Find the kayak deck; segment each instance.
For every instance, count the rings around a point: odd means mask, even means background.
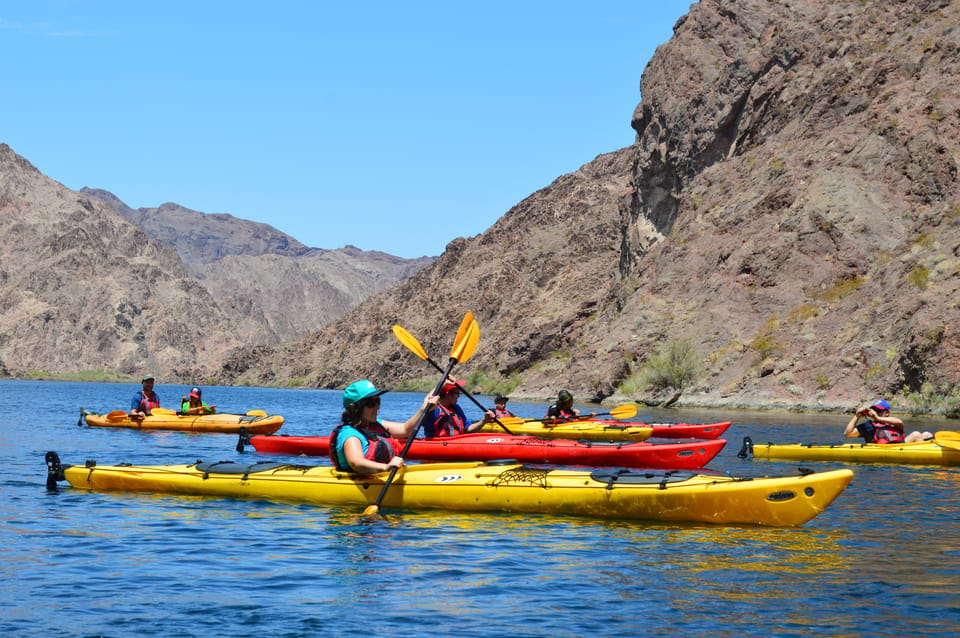
[[[706,439],[716,439],[723,435],[732,424],[732,422],[700,423],[649,423],[591,419],[591,421],[605,424],[609,426],[630,427],[648,427],[652,429],[651,438],[668,438],[672,439],[683,438]]]
[[[510,423],[509,428],[512,433],[555,439],[565,439],[603,441],[615,440],[624,441],[644,441],[652,435],[653,429],[648,426],[639,424],[624,424],[617,422],[610,424],[599,421],[593,421],[584,419],[551,424],[536,420],[525,421],[521,423]],[[488,423],[481,428],[480,432],[491,433],[500,433],[504,431],[495,423]]]
[[[107,427],[146,430],[157,430],[205,433],[223,433],[234,434],[239,433],[242,428],[251,433],[258,434],[268,434],[277,432],[284,423],[284,417],[279,415],[247,415],[231,414],[185,415],[175,414],[149,415],[141,419],[131,419],[127,414],[120,414],[116,411],[106,415],[89,413],[82,413],[83,419],[89,427]]]
[[[893,444],[849,443],[824,445],[806,444],[776,444],[772,443],[760,444],[753,443],[750,437],[745,437],[743,447],[738,454],[743,459],[749,454],[758,459],[777,460],[826,461],[923,465],[960,466],[960,450],[944,447],[933,441]]]
[[[579,441],[560,439],[543,439],[532,436],[478,433],[470,433],[451,437],[415,439],[407,451],[406,458],[424,461],[485,461],[509,458],[521,462],[532,463],[595,466],[616,466],[679,469],[701,469],[714,458],[727,443],[723,439],[699,441],[669,442],[656,442],[621,441],[613,442]],[[242,432],[237,451],[242,451],[244,443],[250,442],[258,452],[278,453],[311,456],[325,456],[329,454],[329,436],[302,437],[285,435],[244,437]],[[392,439],[396,454],[400,453],[406,440]]]
[[[406,466],[398,471],[383,500],[382,507],[398,509],[431,509],[520,512],[627,519],[783,526],[800,526],[820,514],[847,487],[854,473],[846,469],[788,477],[742,478],[701,474],[691,471],[600,469],[592,471],[538,468],[517,464],[443,463]],[[86,466],[62,465],[55,452],[47,452],[48,488],[55,489],[58,480],[65,480],[76,489],[110,491],[183,494],[307,503],[318,505],[347,505],[366,506],[375,503],[389,473],[363,476],[340,472],[330,466],[307,466],[278,463],[241,464],[226,462],[207,464],[148,466],[100,466],[89,460]]]

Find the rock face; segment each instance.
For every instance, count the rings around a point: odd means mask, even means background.
[[[387,386],[436,375],[389,334],[396,322],[418,337],[435,360],[444,362],[463,312],[474,311],[483,335],[477,352],[462,370],[514,385],[516,396],[547,398],[566,386],[580,399],[628,399],[622,385],[663,342],[690,339],[702,360],[704,372],[679,404],[843,409],[875,395],[931,389],[947,395],[960,385],[960,339],[958,333],[960,270],[960,129],[960,4],[946,0],[881,2],[797,0],[700,0],[675,27],[674,37],[659,49],[642,75],[643,100],[634,112],[635,145],[598,158],[519,203],[483,235],[452,241],[438,261],[395,287],[363,303],[340,320],[292,345],[237,350],[220,371],[224,381],[263,383],[306,378],[313,386],[334,387],[365,376]]]
[[[166,203],[156,208],[146,208],[132,209],[110,192],[102,189],[82,188],[82,193],[108,204],[124,218],[143,230],[149,237],[176,249],[183,261],[188,264],[209,263],[230,255],[256,255],[271,254],[293,256],[303,255],[311,249],[285,234],[266,224],[239,219],[227,214],[206,214],[171,203]]]
[[[237,330],[246,335],[247,343],[274,344],[299,338],[338,318],[369,296],[386,289],[432,262],[435,258],[405,259],[374,251],[364,251],[352,246],[334,250],[310,248],[269,225],[240,219],[226,214],[205,214],[169,202],[157,208],[132,209],[106,190],[84,188],[81,192],[108,204],[124,218],[143,230],[150,238],[175,249],[183,261],[187,273],[198,281],[233,319]]]
[[[0,230],[6,240],[0,244],[0,302],[3,309],[0,331],[0,360],[12,375],[39,371],[75,372],[89,370],[110,370],[133,375],[143,371],[190,374],[199,359],[216,358],[237,343],[230,320],[205,289],[188,276],[175,250],[151,241],[140,229],[118,217],[112,209],[49,179],[5,145],[0,145]]]
[[[222,215],[209,216],[168,203],[158,209],[132,210],[107,191],[72,191],[46,177],[6,145],[0,145],[0,228],[6,241],[0,245],[0,374],[22,376],[36,372],[59,375],[99,371],[135,376],[148,369],[167,381],[196,382],[212,378],[228,352],[242,344],[271,343],[302,336],[335,319],[373,293],[384,290],[432,260],[405,260],[382,253],[367,253],[351,246],[337,250],[310,249],[271,227]]]

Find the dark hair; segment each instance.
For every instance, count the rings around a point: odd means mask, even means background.
[[[378,404],[381,402],[378,395],[373,397],[367,397],[356,402],[348,405],[344,410],[341,417],[342,423],[349,425],[358,425],[362,423],[361,415],[364,408],[374,403]]]

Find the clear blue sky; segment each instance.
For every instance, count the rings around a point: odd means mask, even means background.
[[[632,144],[631,115],[640,98],[639,77],[656,48],[670,38],[676,19],[688,12],[691,1],[499,1],[316,2],[284,0],[270,2],[95,0],[27,0],[0,4],[0,38],[4,91],[0,103],[1,141],[68,188],[104,188],[135,209],[173,202],[196,210],[267,222],[311,247],[338,248],[348,244],[405,257],[439,255],[450,240],[483,232],[516,203],[597,156]]]

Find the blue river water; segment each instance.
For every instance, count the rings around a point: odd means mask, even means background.
[[[857,464],[852,485],[820,516],[799,528],[672,524],[533,515],[403,511],[365,519],[358,508],[322,508],[290,504],[161,495],[94,493],[68,488],[47,491],[44,452],[55,449],[67,465],[85,462],[151,464],[230,460],[266,460],[251,448],[238,454],[234,435],[138,431],[77,426],[81,406],[100,413],[125,408],[138,385],[0,380],[0,636],[272,636],[414,635],[503,636],[957,636],[960,632],[960,468]],[[737,458],[743,435],[760,442],[836,442],[846,416],[707,410],[642,410],[636,420],[702,422],[732,420],[727,446],[708,468],[746,476],[794,475],[799,464]],[[261,409],[287,417],[281,433],[296,435],[328,434],[340,415],[340,394],[335,391],[208,387],[203,396],[225,413]],[[421,395],[391,392],[383,397],[382,417],[402,421],[420,404]],[[960,421],[906,419],[917,430],[960,429]],[[512,401],[509,407],[521,417],[542,417],[546,404]],[[172,407],[188,388],[160,383],[157,388],[164,406]],[[841,465],[809,462],[802,465],[823,471]],[[467,414],[478,418],[479,410],[463,399]]]

